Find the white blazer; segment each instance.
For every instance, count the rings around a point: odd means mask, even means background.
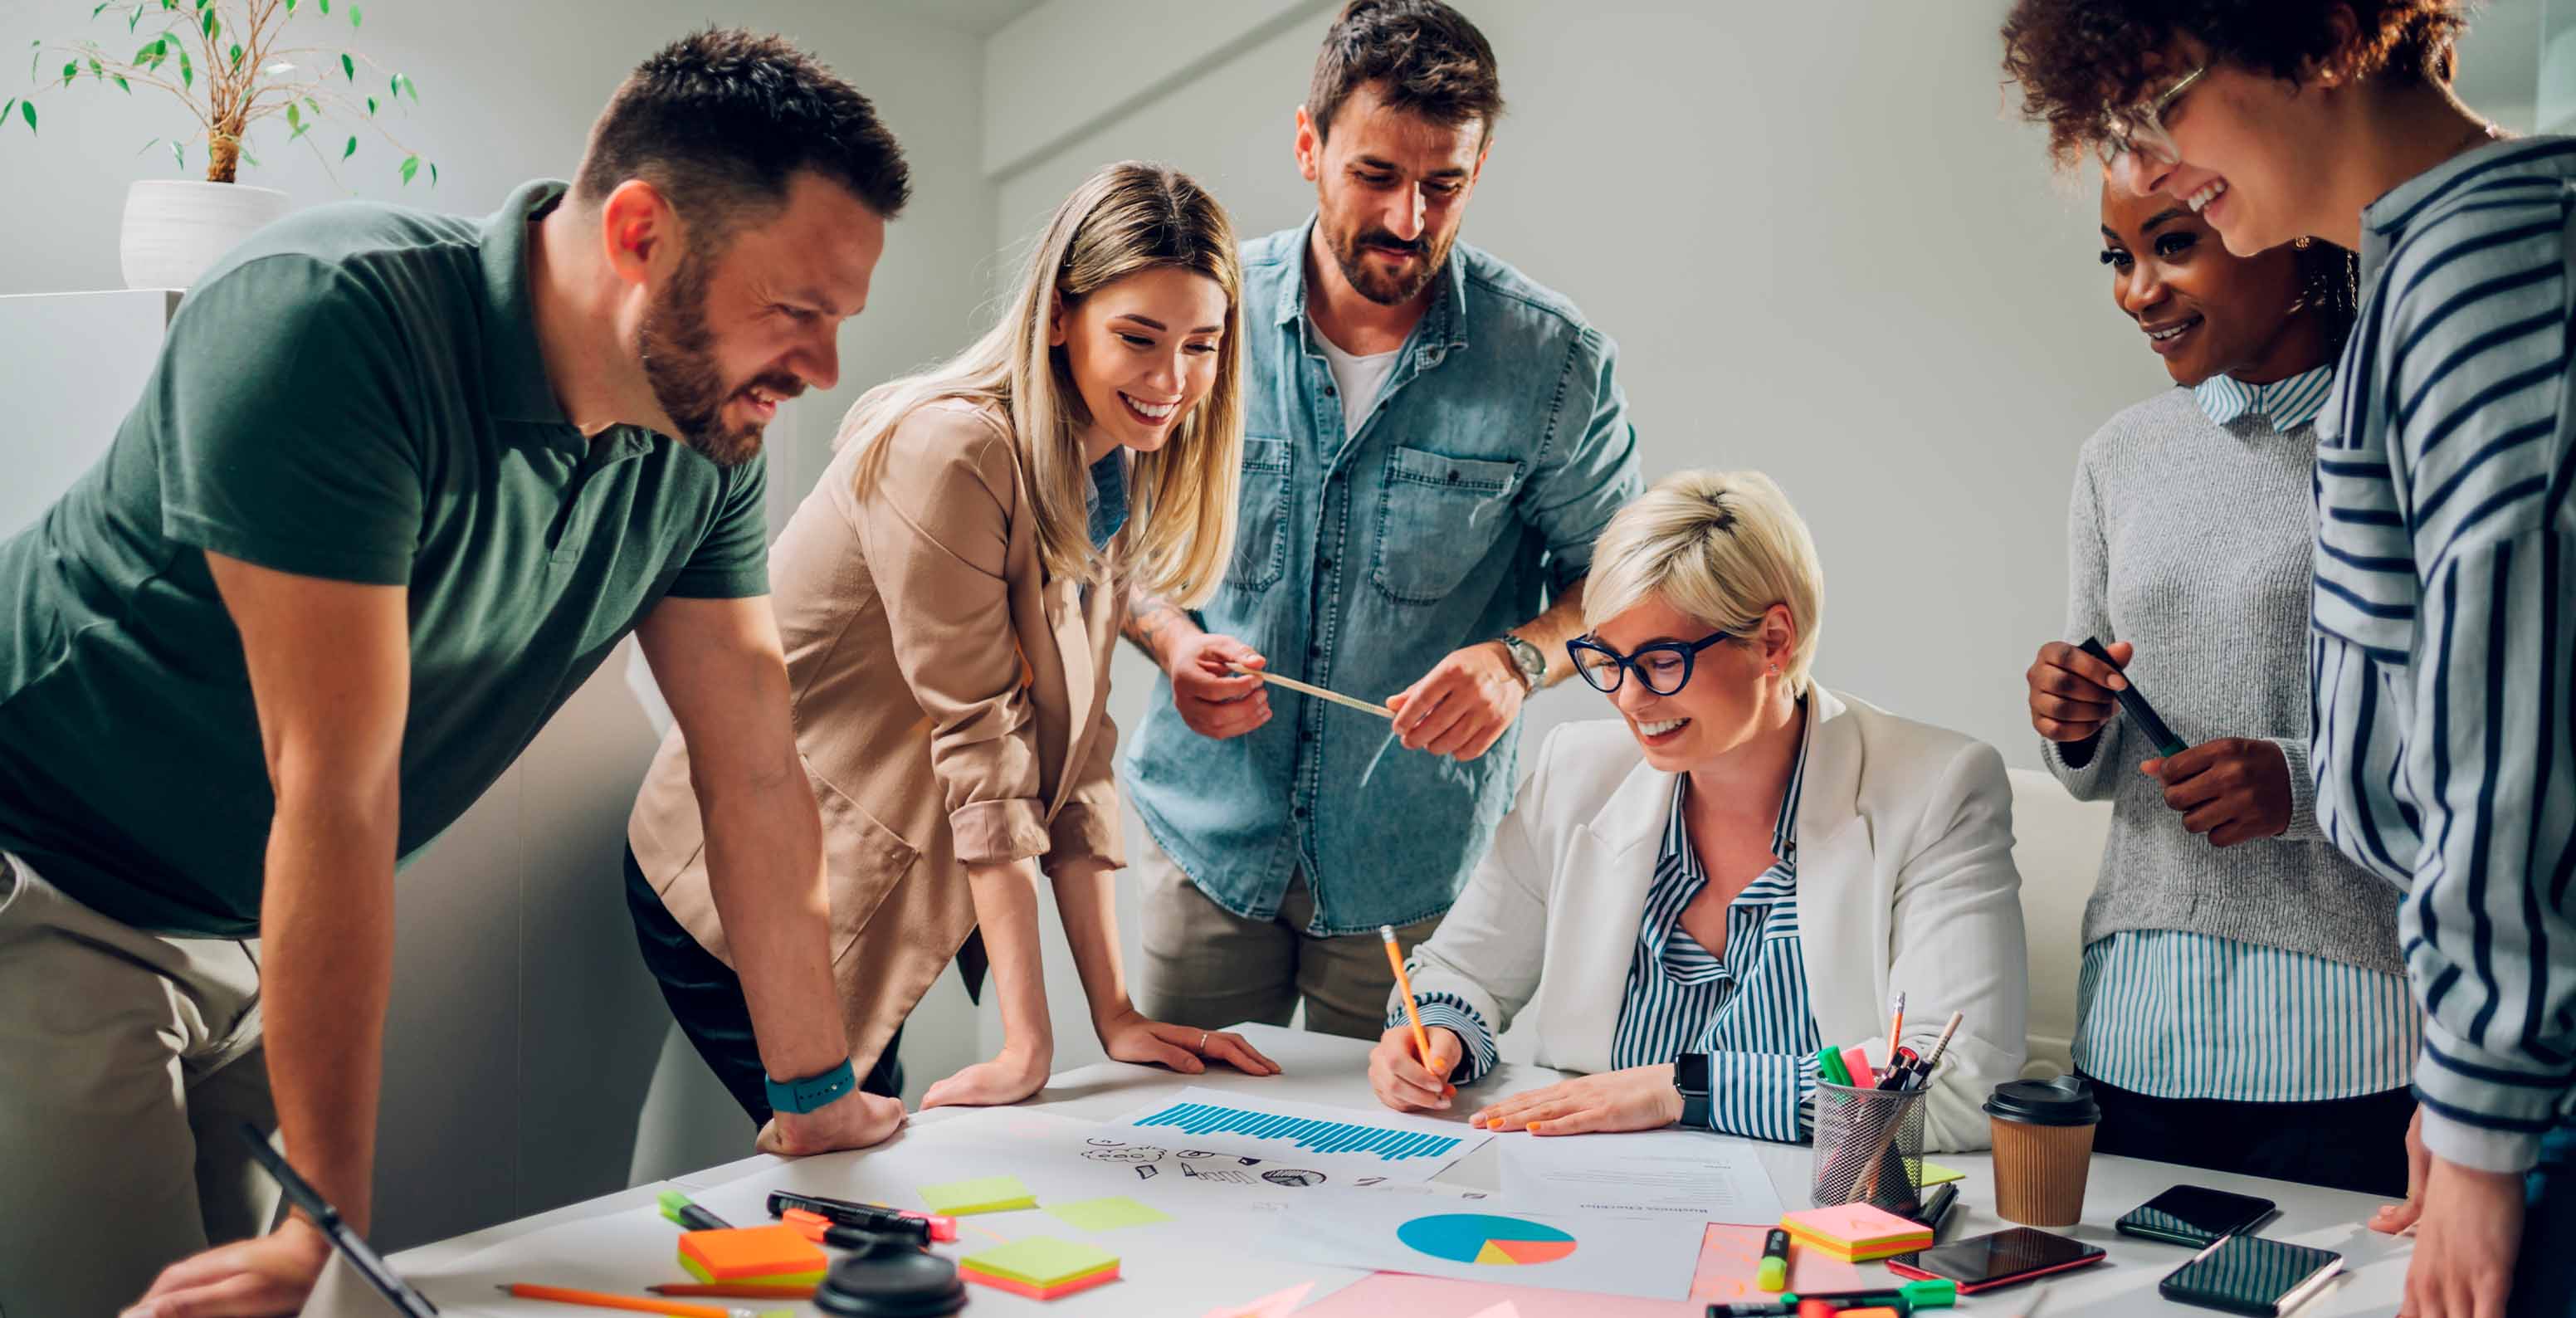
[[[1813,1013],[1822,1040],[1885,1057],[1889,999],[1899,987],[1909,995],[1905,1035],[1921,1051],[1954,1010],[1966,1013],[1927,1104],[1926,1145],[1941,1150],[1986,1148],[1990,1129],[1980,1106],[1996,1083],[2017,1078],[2026,1054],[2027,963],[2005,769],[1995,749],[1963,735],[1898,717],[1816,686],[1810,701],[1811,743],[1796,823],[1798,912]],[[1434,936],[1416,950],[1415,992],[1457,994],[1499,1033],[1535,998],[1536,1063],[1590,1074],[1610,1069],[1614,1036],[1673,793],[1673,777],[1649,766],[1623,720],[1562,725],[1548,736],[1490,850]]]

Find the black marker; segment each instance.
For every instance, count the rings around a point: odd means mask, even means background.
[[[363,1277],[409,1318],[437,1318],[438,1309],[405,1282],[284,1159],[271,1148],[266,1137],[252,1125],[244,1122],[240,1128],[254,1158],[279,1184],[290,1204],[305,1213]]]
[[[2162,757],[2181,755],[2188,747],[2162,721],[2132,680],[2123,672],[2123,686],[2112,691],[2120,705]],[[2121,668],[2112,659],[2098,638],[2088,637],[2078,648],[2115,670]]]

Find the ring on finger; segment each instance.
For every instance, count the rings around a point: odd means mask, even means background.
[[[1197,1046],[1197,1051],[1205,1052],[1211,1032],[1203,1030],[1202,1034]]]

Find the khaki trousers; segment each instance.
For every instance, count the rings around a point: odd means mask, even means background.
[[[5,853],[0,853],[0,1318],[50,1318],[112,1314],[141,1295],[164,1266],[217,1242],[263,1233],[273,1220],[279,1193],[250,1159],[237,1128],[246,1121],[269,1133],[275,1128],[260,1037],[258,942],[164,937],[133,930],[71,899]]]
[[[1314,912],[1311,893],[1301,874],[1292,877],[1275,918],[1260,921],[1237,916],[1209,899],[1148,834],[1139,829],[1130,846],[1130,867],[1143,885],[1143,955],[1138,984],[1139,1009],[1150,1018],[1210,1030],[1247,1021],[1286,1026],[1302,997],[1309,1031],[1373,1040],[1380,1038],[1394,990],[1394,976],[1378,933],[1318,937],[1302,932]],[[1400,944],[1407,950],[1430,937],[1441,921],[1436,917],[1397,929]]]

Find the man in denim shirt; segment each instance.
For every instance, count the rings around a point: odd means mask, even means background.
[[[1297,127],[1295,157],[1320,198],[1309,224],[1248,243],[1244,251],[1248,436],[1237,545],[1224,588],[1197,616],[1141,597],[1127,632],[1165,671],[1127,763],[1129,795],[1150,837],[1134,851],[1146,893],[1141,1003],[1155,1017],[1212,1028],[1251,1019],[1285,1025],[1302,995],[1310,1029],[1376,1039],[1393,981],[1377,927],[1397,925],[1407,946],[1429,935],[1481,855],[1513,795],[1516,721],[1525,695],[1571,672],[1564,642],[1580,632],[1582,582],[1597,532],[1642,486],[1611,344],[1564,299],[1455,239],[1502,106],[1492,49],[1470,22],[1437,0],[1353,0],[1328,32]],[[1237,663],[1388,703],[1395,722],[1282,691],[1274,720],[1271,692]]]

